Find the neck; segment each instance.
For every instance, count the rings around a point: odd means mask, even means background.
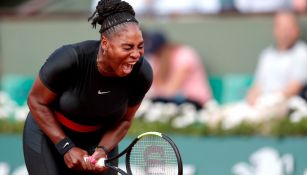
[[[108,76],[114,76],[113,70],[110,67],[107,63],[107,60],[106,55],[104,55],[102,50],[101,47],[100,47],[98,52],[96,62],[98,70],[101,75]]]
[[[295,44],[295,42],[294,42],[290,44],[280,45],[277,46],[278,50],[282,51],[286,51],[292,48]]]

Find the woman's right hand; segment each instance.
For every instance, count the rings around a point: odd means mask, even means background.
[[[84,157],[88,156],[88,152],[82,149],[77,147],[72,147],[64,156],[64,160],[68,168],[81,171],[89,171],[95,168],[94,167],[90,167],[92,166],[84,160]]]

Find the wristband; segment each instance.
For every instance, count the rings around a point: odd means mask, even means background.
[[[55,145],[56,148],[61,155],[64,156],[64,154],[70,150],[71,148],[75,147],[75,145],[69,138],[65,138],[63,139],[56,144]]]
[[[95,148],[98,149],[100,148],[101,149],[107,154],[109,153],[109,150],[104,146],[99,145]]]

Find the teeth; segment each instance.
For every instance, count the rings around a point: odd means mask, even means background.
[[[122,64],[122,70],[126,73],[128,74],[129,73],[132,71],[133,67],[136,63],[137,62],[126,62]]]
[[[124,64],[124,67],[127,69],[129,69],[133,67],[133,64]]]

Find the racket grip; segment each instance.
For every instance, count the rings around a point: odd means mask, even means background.
[[[106,166],[105,165],[105,158],[101,158],[97,161],[93,158],[90,156],[85,156],[84,159],[85,162],[89,161],[94,164],[100,167]]]
[[[105,158],[100,158],[96,163],[97,166],[104,167],[105,165]]]
[[[89,161],[90,162],[94,164],[96,164],[97,161],[90,156],[85,156],[84,159],[85,162]]]

